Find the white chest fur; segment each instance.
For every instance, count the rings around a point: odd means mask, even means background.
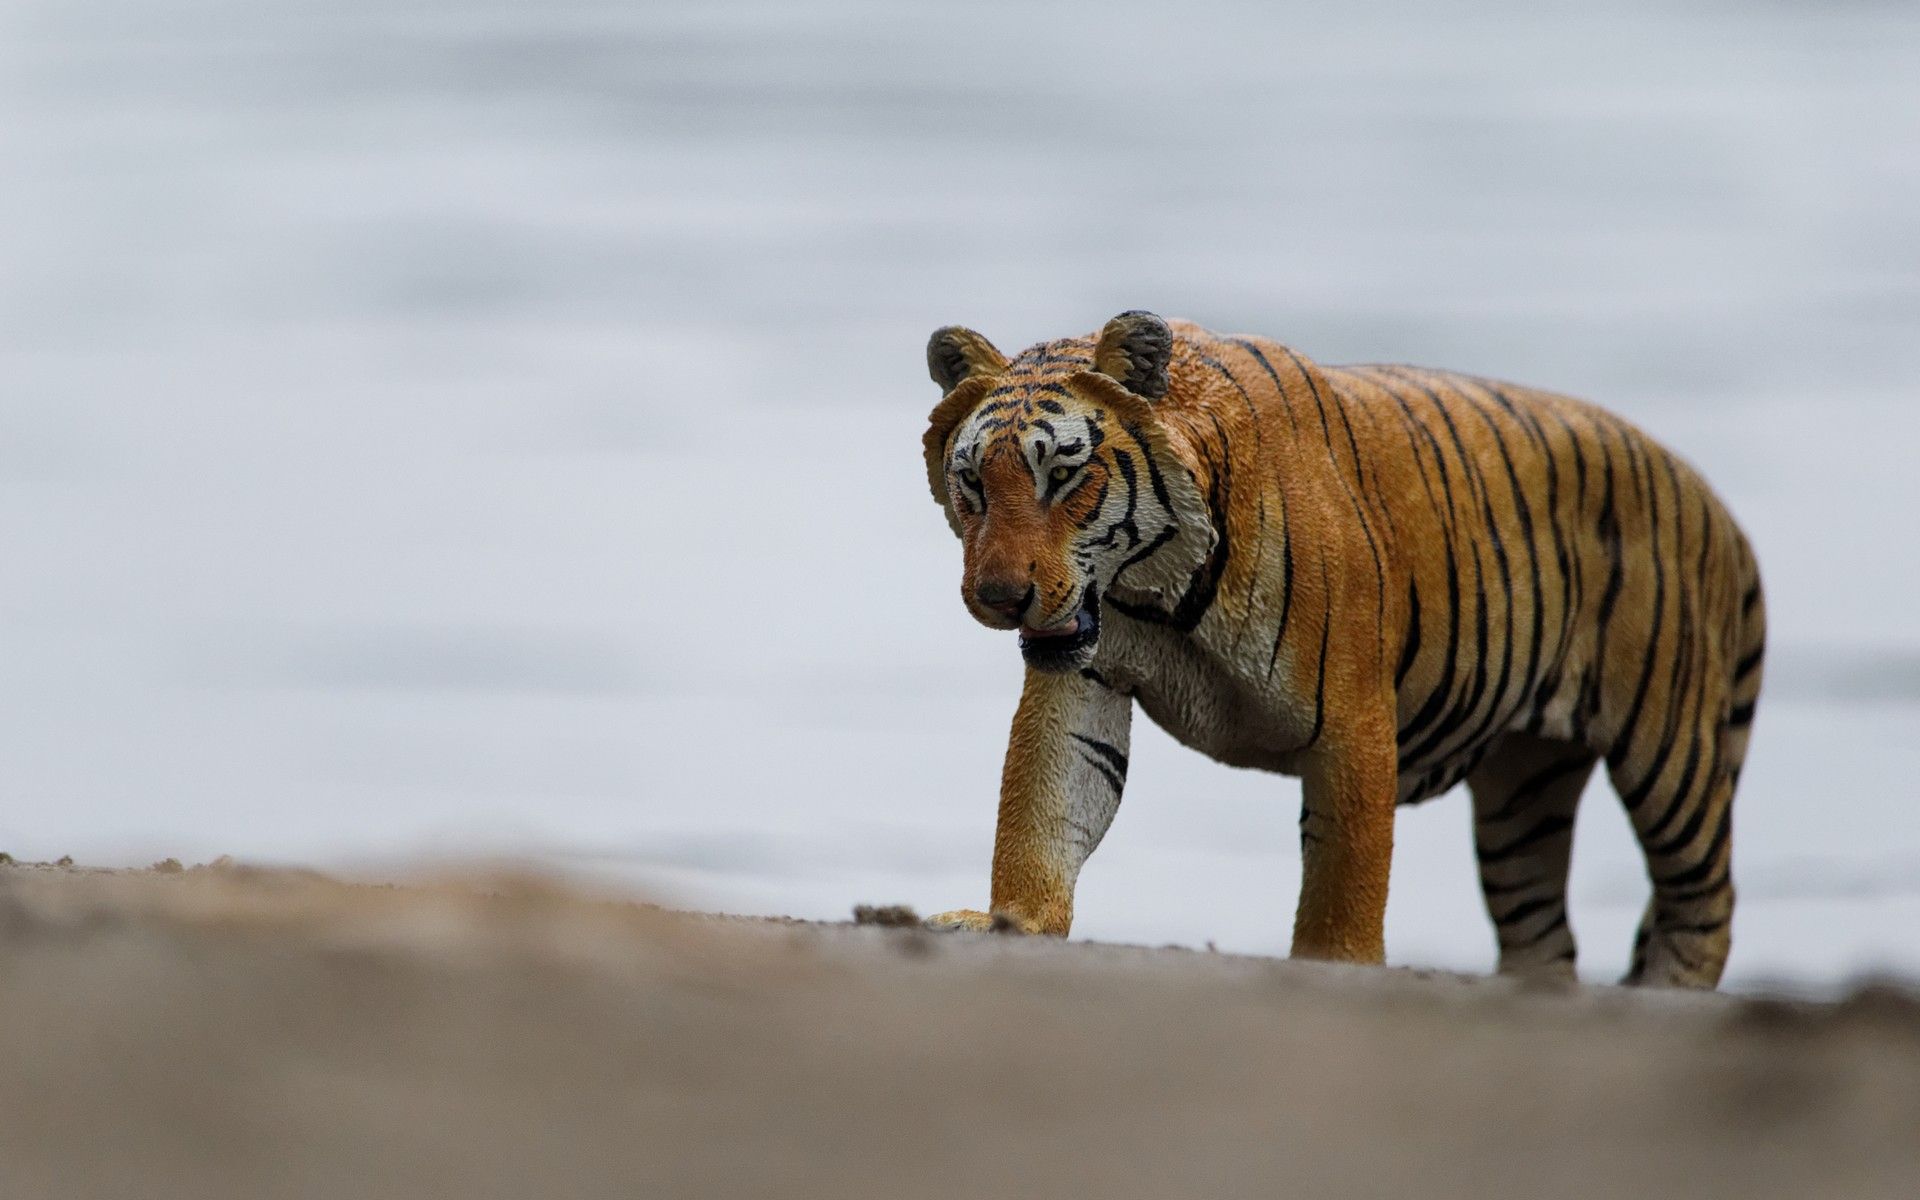
[[[1309,739],[1314,725],[1315,700],[1310,671],[1303,696],[1286,653],[1273,662],[1267,646],[1258,647],[1258,653],[1241,653],[1231,630],[1217,627],[1209,616],[1193,633],[1181,633],[1165,625],[1127,618],[1110,608],[1102,615],[1102,636],[1093,667],[1110,685],[1134,696],[1149,717],[1182,744],[1230,765],[1292,773],[1297,750]]]

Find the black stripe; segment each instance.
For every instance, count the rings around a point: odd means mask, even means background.
[[[1497,924],[1504,927],[1522,922],[1528,918],[1557,905],[1563,906],[1562,897],[1556,894],[1542,896],[1519,904],[1512,909],[1493,918]]]
[[[1591,712],[1598,712],[1602,674],[1608,662],[1607,645],[1612,614],[1624,586],[1624,554],[1622,530],[1616,501],[1616,481],[1611,447],[1596,426],[1593,433],[1603,455],[1603,493],[1597,529],[1607,554],[1608,572],[1597,615],[1596,649],[1589,681],[1590,689],[1588,707]]]
[[[1190,632],[1198,625],[1212,605],[1230,559],[1233,539],[1226,509],[1226,499],[1231,479],[1230,444],[1216,417],[1208,412],[1219,440],[1220,461],[1214,462],[1205,439],[1196,439],[1203,454],[1213,467],[1207,498],[1209,518],[1216,535],[1210,558],[1194,575],[1187,591],[1176,605],[1169,625],[1182,632]],[[1157,466],[1150,453],[1147,457],[1150,478],[1171,519],[1173,508]]]
[[[1128,568],[1148,558],[1163,546],[1172,541],[1179,534],[1178,526],[1170,524],[1162,529],[1153,540],[1144,545],[1123,562],[1115,573],[1114,580],[1117,584],[1121,575]],[[1114,603],[1124,611],[1128,608],[1116,599]]]
[[[1526,831],[1505,845],[1498,848],[1481,849],[1478,856],[1480,863],[1485,864],[1503,861],[1550,837],[1570,830],[1572,826],[1572,816],[1563,814],[1550,814],[1542,818]]]
[[[1671,838],[1656,844],[1649,841],[1656,831],[1650,831],[1646,846],[1647,854],[1653,859],[1664,859],[1671,858],[1690,844],[1704,823],[1707,815],[1709,793],[1695,799],[1690,816],[1682,826]]]
[[[1087,667],[1081,669],[1079,673],[1083,677],[1108,690],[1119,692],[1118,688],[1095,668]]]
[[[1699,882],[1715,872],[1715,864],[1720,851],[1730,836],[1731,824],[1731,804],[1722,805],[1718,824],[1713,838],[1693,867],[1674,875],[1655,878],[1656,892],[1662,894],[1664,899],[1680,899],[1678,895],[1663,895]],[[1723,879],[1713,887],[1705,890],[1712,891],[1725,884]]]
[[[1128,758],[1126,754],[1107,742],[1075,732],[1072,736],[1098,755],[1124,778],[1128,768]]]
[[[1651,466],[1641,451],[1622,431],[1620,436],[1634,470],[1636,489],[1640,484],[1639,464],[1645,464],[1645,499],[1651,547],[1647,557],[1654,575],[1654,596],[1643,668],[1631,702],[1608,755],[1609,766],[1617,768],[1630,753],[1659,654],[1659,646],[1665,618],[1665,567],[1663,559],[1659,502]]]
[[[1123,778],[1107,765],[1089,754],[1082,752],[1080,757],[1102,777],[1109,783],[1116,795],[1123,793]]]
[[[1730,862],[1712,873],[1712,877],[1705,882],[1692,887],[1658,891],[1658,897],[1661,902],[1672,905],[1695,902],[1723,893],[1729,882],[1728,871]],[[1712,859],[1703,861],[1703,866],[1711,866]],[[1688,874],[1698,874],[1700,869],[1696,868]]]
[[[1402,686],[1408,673],[1416,660],[1420,646],[1420,605],[1416,582],[1409,576],[1409,620],[1402,654],[1395,673],[1394,684],[1396,691]]]
[[[1661,924],[1660,932],[1664,934],[1699,935],[1706,935],[1718,932],[1730,923],[1732,914],[1729,912],[1717,917],[1698,922],[1683,924]]]
[[[1290,618],[1294,581],[1294,562],[1285,485],[1277,489],[1281,502],[1281,514],[1280,523],[1283,579],[1280,616],[1274,638],[1268,675],[1273,673]]]
[[[1076,529],[1083,530],[1090,528],[1099,518],[1104,509],[1105,503],[1110,491],[1113,473],[1103,471],[1098,493],[1085,516],[1076,520]]]
[[[1324,727],[1326,679],[1325,667],[1332,621],[1333,607],[1329,578],[1325,558],[1323,554],[1323,590],[1328,601],[1316,676],[1315,721],[1311,732],[1301,749],[1308,749],[1316,744]]]
[[[1702,782],[1701,795],[1693,795],[1693,780],[1698,758],[1700,738],[1696,733],[1682,779],[1672,792],[1672,800],[1657,820],[1646,825],[1640,839],[1648,854],[1657,857],[1664,857],[1686,845],[1697,831],[1704,814],[1709,810],[1720,775],[1723,739],[1715,736],[1712,755]],[[1671,842],[1663,842],[1664,832],[1689,803],[1695,816],[1684,834]]]
[[[1447,568],[1448,596],[1448,636],[1447,649],[1440,673],[1433,689],[1406,728],[1399,733],[1398,740],[1402,747],[1420,735],[1433,722],[1440,719],[1451,697],[1459,653],[1461,590],[1457,561],[1450,543],[1442,546]],[[1402,766],[1411,765],[1412,757],[1404,748],[1399,755]]]
[[[1755,714],[1756,702],[1750,701],[1732,709],[1728,714],[1727,725],[1731,728],[1741,728],[1751,723]]]
[[[1447,706],[1441,711],[1442,718],[1421,742],[1402,753],[1402,761],[1411,766],[1438,752],[1471,718],[1486,690],[1486,658],[1490,648],[1488,624],[1488,598],[1477,549],[1473,559],[1475,608],[1473,628],[1475,641],[1473,652],[1468,658],[1470,672],[1464,689],[1456,704],[1449,692]],[[1449,666],[1457,659],[1457,637],[1449,653]]]
[[[1121,518],[1111,524],[1100,538],[1090,540],[1087,544],[1093,546],[1116,547],[1119,533],[1124,529],[1130,536],[1129,549],[1137,547],[1142,541],[1135,518],[1138,498],[1138,487],[1136,474],[1131,455],[1125,451],[1116,448],[1112,453],[1113,462],[1126,488],[1126,508]]]
[[[1626,788],[1621,795],[1622,802],[1630,814],[1635,813],[1652,792],[1671,757],[1675,742],[1672,736],[1672,724],[1669,718],[1666,734],[1658,743],[1654,758],[1643,774],[1639,782]],[[1617,770],[1623,768],[1624,761],[1630,754],[1631,749],[1624,738],[1617,748],[1618,760],[1609,755],[1610,766]],[[1670,703],[1669,712],[1675,711],[1679,707]],[[1697,749],[1697,736],[1694,742]]]
[[[1696,809],[1701,808],[1704,797],[1693,796],[1693,783],[1699,764],[1701,752],[1701,738],[1697,732],[1689,741],[1689,751],[1681,777],[1670,791],[1671,799],[1666,809],[1653,821],[1645,825],[1641,840],[1648,845],[1660,837],[1689,801],[1694,801]],[[1702,783],[1709,786],[1714,777],[1711,769]],[[1716,750],[1715,760],[1716,768],[1718,755]]]
[[[1556,548],[1557,565],[1562,577],[1562,629],[1555,661],[1562,661],[1575,631],[1575,614],[1581,609],[1584,596],[1584,560],[1571,545],[1564,529],[1558,493],[1559,481],[1559,451],[1539,423],[1537,415],[1529,410],[1528,417],[1539,429],[1549,476],[1549,515]],[[1578,436],[1566,421],[1548,407],[1544,413],[1553,419],[1567,435],[1567,450],[1573,457],[1576,477],[1573,505],[1575,513],[1584,512],[1587,469]]]
[[[1386,524],[1391,535],[1396,530],[1390,510],[1380,501],[1377,485],[1370,489],[1368,485],[1368,475],[1357,442],[1348,408],[1347,397],[1334,374],[1330,372],[1325,375],[1340,402],[1334,405],[1334,411],[1340,419],[1353,461],[1356,480],[1363,494],[1370,494],[1373,499],[1373,510]]]
[[[1533,799],[1568,776],[1591,769],[1594,759],[1582,756],[1560,760],[1539,770],[1518,784],[1503,801],[1500,808],[1482,819],[1486,823],[1496,823],[1512,817],[1526,801]]]
[[[1682,716],[1691,716],[1699,702],[1692,685],[1698,658],[1694,651],[1694,623],[1687,597],[1687,579],[1683,572],[1676,581],[1677,628],[1664,704],[1665,714],[1654,761],[1644,774],[1642,786],[1630,790],[1636,795],[1626,803],[1632,813],[1664,770],[1677,743]],[[1673,549],[1677,557],[1684,543],[1684,509],[1681,503],[1680,484],[1669,456],[1660,455],[1674,497],[1673,516]],[[1685,774],[1672,791],[1674,798],[1666,813],[1651,828],[1657,833],[1688,793],[1699,753],[1698,733],[1690,741],[1691,754]],[[1633,751],[1628,745],[1620,755],[1623,762]],[[1649,467],[1649,493],[1654,494]]]
[[[1233,386],[1240,396],[1249,414],[1250,424],[1255,435],[1257,449],[1263,449],[1262,434],[1262,424],[1256,407],[1250,394],[1224,362],[1202,352],[1199,356],[1204,363],[1217,371]],[[1230,343],[1245,347],[1245,343],[1234,339],[1229,339]],[[1280,397],[1283,403],[1285,398],[1283,391]]]
[[[1502,942],[1503,948],[1515,950],[1522,950],[1538,944],[1566,927],[1569,921],[1563,901],[1554,918],[1525,940],[1508,943]],[[1501,921],[1503,931],[1509,922]]]
[[[1481,882],[1482,891],[1485,898],[1491,899],[1519,892],[1526,891],[1539,886],[1551,886],[1551,882],[1537,875],[1528,877],[1509,883],[1498,883],[1487,880],[1483,875]]]

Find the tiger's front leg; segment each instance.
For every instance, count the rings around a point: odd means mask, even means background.
[[[1329,726],[1304,771],[1301,833],[1303,872],[1292,950],[1294,957],[1373,963],[1384,961],[1384,924],[1392,850],[1397,778],[1397,751],[1391,712],[1374,705],[1356,719]]]
[[[1072,924],[1074,888],[1082,865],[1100,842],[1118,809],[1127,769],[1132,700],[1079,673],[1053,674],[1029,668],[1013,724],[1004,767],[992,869],[990,911],[957,910],[936,915],[926,922],[932,927],[979,930],[992,928],[996,914],[1005,917],[1003,928],[1065,937]]]

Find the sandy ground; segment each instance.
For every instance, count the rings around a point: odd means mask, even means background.
[[[1194,952],[678,914],[522,876],[484,875],[391,887],[343,884],[308,874],[169,865],[163,872],[112,873],[18,865],[0,868],[0,1197],[277,1197],[1002,1196],[1481,1196],[1912,1197],[1920,1174],[1920,999],[1882,984],[1826,1005],[1585,989],[1550,993],[1489,980],[1312,965]]]

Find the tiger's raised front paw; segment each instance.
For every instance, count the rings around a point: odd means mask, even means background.
[[[1023,934],[1037,932],[1030,924],[1005,913],[991,913],[974,910],[953,910],[928,917],[924,924],[930,929]]]

